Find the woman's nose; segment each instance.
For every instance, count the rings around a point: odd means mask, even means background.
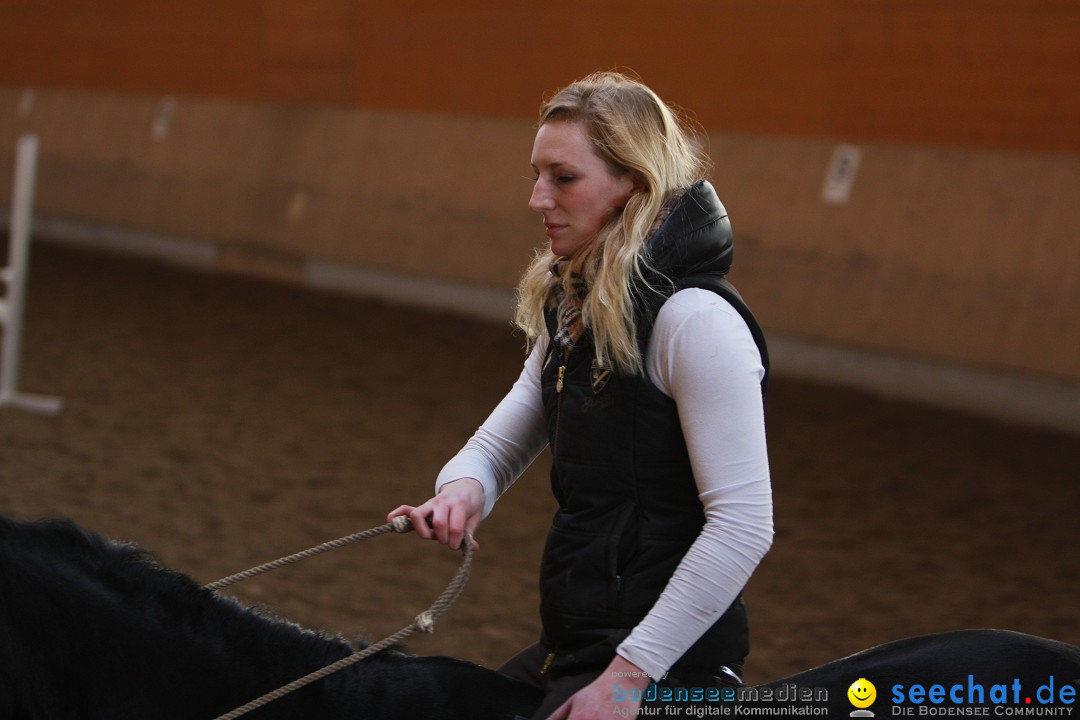
[[[535,181],[529,203],[529,208],[535,212],[542,213],[553,208],[554,204],[550,190],[544,180],[540,179]]]

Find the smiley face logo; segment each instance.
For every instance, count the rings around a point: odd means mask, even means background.
[[[873,704],[876,699],[876,688],[872,683],[864,678],[860,678],[853,683],[848,689],[847,694],[849,700],[854,707],[862,709],[866,708]]]

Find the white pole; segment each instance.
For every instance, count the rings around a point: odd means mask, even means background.
[[[62,399],[24,394],[17,391],[23,315],[29,259],[34,190],[36,175],[38,140],[34,134],[20,137],[17,145],[15,179],[12,200],[9,248],[9,263],[0,276],[6,284],[5,298],[0,302],[0,324],[4,325],[2,354],[0,358],[0,406],[9,405],[36,412],[55,413],[62,408]]]

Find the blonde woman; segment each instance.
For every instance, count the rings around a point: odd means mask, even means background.
[[[497,499],[547,445],[552,449],[551,486],[558,504],[544,552],[540,579],[542,634],[539,641],[507,662],[502,671],[541,687],[547,699],[534,717],[577,720],[635,715],[640,702],[666,687],[710,688],[738,684],[749,641],[741,590],[772,541],[772,506],[762,404],[768,364],[761,328],[725,276],[731,264],[732,240],[726,213],[705,177],[708,167],[675,113],[646,86],[620,73],[599,73],[569,85],[543,105],[530,160],[536,180],[528,206],[541,216],[549,242],[520,280],[517,319],[532,347],[519,380],[460,452],[440,471],[434,497],[417,507],[402,505],[389,516],[408,514],[421,534],[457,549],[465,530],[474,533]]]

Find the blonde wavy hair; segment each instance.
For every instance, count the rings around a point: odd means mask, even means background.
[[[623,209],[613,214],[594,239],[565,260],[557,277],[549,269],[556,258],[549,247],[539,250],[518,284],[515,324],[525,332],[530,347],[546,333],[544,310],[552,305],[554,285],[561,282],[568,296],[574,297],[573,276],[583,277],[589,290],[581,302],[583,325],[592,332],[598,363],[627,374],[643,374],[643,363],[636,339],[634,288],[645,281],[643,250],[651,227],[667,198],[706,176],[710,166],[705,154],[693,145],[689,123],[640,81],[620,72],[600,72],[588,76],[562,89],[542,105],[537,127],[549,122],[576,122],[582,125],[595,153],[604,161],[614,176],[632,173],[640,191],[633,193]]]

